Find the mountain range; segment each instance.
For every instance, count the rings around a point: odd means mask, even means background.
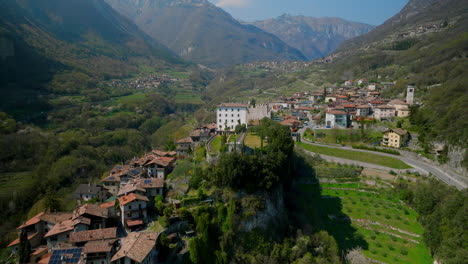
[[[225,11],[206,0],[105,0],[118,11],[134,21],[137,25],[149,35],[173,50],[180,57],[187,60],[212,67],[222,67],[256,61],[289,61],[306,60],[305,56],[298,50],[289,46],[274,35],[263,31],[254,26],[241,24]]]
[[[345,40],[365,34],[374,28],[374,26],[362,23],[352,22],[339,18],[327,17],[323,18],[319,18],[300,16],[293,16],[285,14],[276,18],[248,23],[275,35],[291,46],[299,50],[310,60],[327,56],[332,52]]]

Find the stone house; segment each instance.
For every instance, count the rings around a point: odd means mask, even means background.
[[[152,232],[130,232],[128,236],[123,239],[121,243],[121,248],[117,252],[111,259],[111,263],[116,264],[150,264],[157,263],[157,259],[158,253],[156,249],[156,244],[158,237],[158,233]]]

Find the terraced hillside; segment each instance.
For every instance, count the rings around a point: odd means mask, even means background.
[[[423,228],[417,221],[417,213],[401,201],[391,187],[391,183],[399,180],[414,182],[419,176],[406,173],[399,175],[393,175],[377,171],[362,170],[356,167],[334,164],[316,160],[314,169],[309,176],[304,176],[299,179],[296,187],[299,195],[295,198],[297,203],[304,211],[304,215],[297,217],[306,225],[317,225],[324,228],[335,238],[343,256],[352,251],[354,256],[359,255],[371,261],[378,261],[378,263],[432,263],[431,255],[422,238]]]

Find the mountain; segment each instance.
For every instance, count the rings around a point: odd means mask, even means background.
[[[52,91],[56,93],[82,93],[85,88],[91,90],[95,88],[95,83],[91,80],[128,76],[139,71],[140,66],[162,67],[181,62],[170,50],[150,38],[128,19],[112,9],[108,4],[101,0],[5,0],[0,3],[0,90],[1,111],[12,110],[43,110],[47,108],[45,97]],[[61,74],[61,81],[55,81],[55,86],[49,83]]]
[[[256,61],[294,61],[307,59],[299,51],[291,47],[272,34],[263,31],[253,26],[241,24],[230,15],[206,0],[105,0],[117,10],[134,21],[145,32],[171,49],[182,58],[201,64],[214,67],[220,67]]]
[[[362,23],[352,22],[339,18],[317,18],[301,16],[291,16],[286,14],[276,18],[252,22],[251,24],[275,35],[291,46],[298,49],[307,57],[311,60],[327,56],[332,52],[345,40],[365,34],[374,28],[374,26]]]

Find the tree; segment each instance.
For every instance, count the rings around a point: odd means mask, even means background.
[[[159,195],[154,198],[154,204],[157,211],[159,215],[163,215],[162,214],[164,210],[164,199],[162,195]]]
[[[250,102],[250,105],[255,108],[256,106],[256,102],[255,98],[252,98]]]
[[[55,211],[60,211],[61,209],[61,203],[57,196],[50,191],[48,191],[45,196],[44,199],[44,205],[46,210]]]
[[[31,250],[31,246],[26,233],[25,229],[22,229],[20,236],[19,251],[18,250],[19,258],[19,262],[20,264],[25,263],[29,263],[30,261]]]

